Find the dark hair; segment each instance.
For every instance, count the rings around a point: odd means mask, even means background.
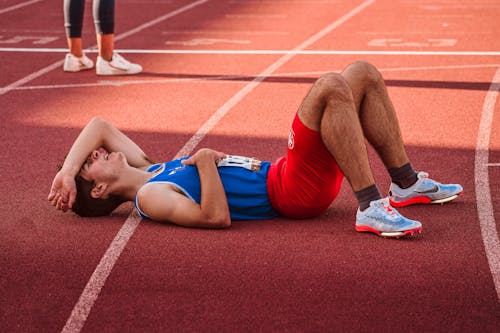
[[[116,208],[127,200],[119,196],[111,195],[105,199],[96,199],[91,196],[91,191],[95,185],[94,181],[89,181],[78,175],[75,179],[77,189],[77,193],[75,201],[72,207],[72,211],[78,215],[84,217],[93,217],[109,215]]]

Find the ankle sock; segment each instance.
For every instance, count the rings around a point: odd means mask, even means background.
[[[399,186],[400,188],[405,189],[413,185],[418,179],[417,174],[410,162],[398,168],[389,168],[388,171],[390,175],[392,182]]]
[[[378,200],[382,198],[378,189],[376,185],[372,185],[354,193],[358,201],[359,205],[359,209],[362,211],[369,207],[370,202],[373,201]]]

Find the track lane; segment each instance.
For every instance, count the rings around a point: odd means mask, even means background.
[[[474,249],[480,241],[476,234],[465,237],[461,233],[479,230],[472,220],[451,230],[447,226],[453,223],[454,206],[443,206],[432,210],[419,208],[410,213],[431,220],[440,214],[440,223],[428,223],[422,244],[387,244],[376,238],[360,237],[351,231],[350,209],[335,207],[330,216],[314,222],[300,222],[291,226],[283,221],[265,222],[267,226],[239,223],[228,233],[208,233],[147,224],[133,238],[119,264],[115,269],[95,312],[91,315],[87,329],[142,328],[157,329],[166,323],[177,322],[180,328],[190,324],[212,324],[214,328],[238,328],[244,323],[258,322],[264,328],[290,327],[299,321],[315,328],[327,327],[333,323],[340,328],[363,328],[363,322],[352,323],[349,305],[352,300],[352,287],[363,289],[357,297],[366,301],[355,309],[361,313],[374,313],[369,319],[382,318],[391,319],[387,310],[401,318],[409,318],[402,305],[410,305],[416,310],[410,317],[427,318],[426,323],[408,323],[407,328],[426,329],[428,324],[439,322],[451,329],[482,328],[486,331],[496,322],[490,311],[495,306],[491,299],[491,276],[485,270],[485,256],[477,250],[458,259],[448,244],[458,241],[466,249]],[[288,125],[280,113],[289,113],[305,87],[291,84],[265,82],[238,106],[242,109],[230,113],[205,142],[224,148],[233,148],[244,150],[257,149],[271,158],[280,147]],[[469,143],[450,149],[451,139],[445,137],[447,146],[438,148],[436,138],[425,138],[421,133],[428,133],[425,126],[413,131],[412,120],[421,121],[413,109],[424,110],[424,119],[435,119],[435,110],[424,102],[426,97],[440,95],[439,109],[452,108],[465,112],[477,109],[486,91],[479,89],[465,90],[464,94],[452,86],[430,89],[411,87],[411,82],[457,81],[457,75],[451,71],[443,75],[394,73],[387,77],[404,85],[390,87],[404,114],[403,124],[411,134],[411,152],[427,158],[431,169],[446,177],[441,165],[444,153],[457,159],[459,165],[471,165]],[[348,250],[361,268],[364,253],[372,260],[384,261],[385,256],[371,253],[379,243],[385,252],[408,253],[436,250],[436,255],[428,262],[416,262],[412,270],[396,271],[392,286],[404,288],[415,272],[422,274],[415,284],[426,287],[434,282],[432,292],[422,295],[417,291],[403,292],[398,297],[383,291],[379,294],[366,290],[372,277],[383,278],[392,267],[388,263],[369,263],[361,269],[338,264],[347,260],[341,254]],[[328,57],[301,57],[294,59],[280,70],[287,73],[312,67],[319,71],[330,66]],[[261,150],[258,138],[238,137],[236,128],[244,125],[243,134],[250,134],[254,129],[247,123],[266,118],[266,125],[277,120]],[[112,104],[99,109],[130,130],[142,117],[134,111],[135,106],[117,112],[111,111]],[[190,135],[162,135],[153,128],[147,128],[137,135],[143,140],[171,140],[177,147]],[[68,112],[58,111],[52,118],[59,122],[59,126],[74,126],[84,121],[86,106],[94,104],[81,95],[82,105],[76,120],[59,120]],[[491,69],[484,71],[459,71],[465,82],[488,81],[492,77]],[[165,274],[159,267],[169,263],[177,276],[194,282],[190,286],[177,279],[171,283],[156,278]],[[287,100],[271,122],[265,108],[276,110],[275,106],[264,102],[273,98]],[[214,262],[213,256],[200,246],[199,241],[209,242],[208,248],[215,253],[229,251],[234,254],[233,258],[222,257]],[[325,286],[320,279],[309,283],[309,290],[302,283],[312,276],[331,277],[339,286]],[[468,285],[461,279],[436,281],[436,277],[442,274],[474,277],[474,284]],[[466,215],[474,215],[475,203],[470,192],[461,207]],[[187,256],[198,255],[198,259],[190,261],[176,256],[164,258],[167,249],[178,249]],[[378,66],[408,61],[384,57],[370,57]],[[295,291],[284,288],[278,293],[267,288],[275,282],[295,287]],[[197,287],[208,280],[214,283],[202,297]],[[255,298],[247,296],[241,282],[258,290]],[[334,67],[338,68],[354,57],[344,56],[335,59]],[[456,297],[451,306],[446,300],[448,288],[454,288]],[[160,308],[163,320],[152,321],[147,311],[156,312]],[[441,64],[442,59],[413,59],[412,66],[415,62]],[[151,286],[149,290],[138,288],[140,295],[130,291],[131,284]],[[353,208],[354,204],[345,190],[341,203]],[[472,135],[469,125],[456,119],[453,123]],[[175,128],[182,114],[170,124],[157,126],[162,130]],[[231,83],[218,88],[234,90],[246,83]],[[16,93],[2,100],[13,103],[24,95]],[[156,119],[166,118],[159,108],[153,108],[156,115],[145,115]],[[253,273],[262,267],[271,274],[255,278]],[[310,308],[304,311],[292,301],[300,299]],[[213,313],[205,308],[214,298],[218,300]],[[464,307],[473,311],[458,319],[452,314],[459,314]],[[144,273],[130,279],[130,266]],[[147,144],[158,152],[164,147],[161,142]],[[103,318],[118,316],[123,320],[103,323]],[[258,258],[280,257],[281,262],[267,262]],[[303,244],[297,235],[306,235],[310,245]],[[250,118],[240,114],[245,108],[253,111]],[[228,285],[213,279],[218,277],[231,279]],[[220,313],[233,314],[232,319],[221,320]],[[263,126],[255,129],[258,135],[269,132]],[[450,320],[442,319],[443,308],[450,313]],[[192,66],[195,73],[204,73],[202,66]],[[291,271],[294,266],[304,268],[304,273]],[[111,87],[105,93],[114,96],[117,89]],[[384,177],[383,169],[377,164],[377,175]],[[255,258],[249,259],[247,254],[256,248]],[[196,90],[202,91],[211,85],[200,84]],[[199,98],[193,103],[205,103],[211,99]],[[175,148],[168,148],[167,155],[175,155]],[[35,106],[36,97],[27,106],[28,110]],[[164,290],[171,290],[175,298],[169,298]],[[475,113],[469,122],[477,122],[479,116]],[[330,256],[325,266],[325,256],[315,257],[318,253]],[[304,265],[300,258],[308,258],[310,265]],[[297,94],[290,97],[285,93],[289,89]],[[445,265],[451,266],[449,272],[442,272]],[[379,328],[390,328],[383,323],[377,323]],[[124,303],[115,304],[117,295]],[[378,304],[385,304],[383,308],[372,309]],[[175,310],[185,314],[181,320]],[[328,243],[333,236],[338,244]],[[33,325],[42,318],[33,317]],[[330,315],[318,317],[326,310]],[[441,127],[447,123],[438,118]],[[123,98],[132,90],[124,90]],[[480,318],[485,321],[474,327]],[[134,315],[142,322],[133,321]],[[30,120],[26,113],[23,121]],[[339,223],[332,226],[331,219]],[[145,91],[134,96],[144,96]],[[166,239],[165,232],[172,232]],[[263,103],[251,103],[257,99]],[[365,276],[365,270],[373,273]],[[153,248],[144,244],[155,244]],[[468,268],[470,262],[477,263]]]

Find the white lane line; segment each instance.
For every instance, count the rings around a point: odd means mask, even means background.
[[[101,81],[89,83],[66,84],[48,85],[28,86],[24,86],[13,89],[15,90],[33,90],[56,89],[78,88],[95,87],[117,87],[129,85],[150,85],[155,84],[178,83],[187,83],[205,81],[211,81],[248,80],[249,76],[226,75],[228,76],[202,76],[190,78],[189,77],[183,78],[171,78],[161,79],[143,80],[139,80]]]
[[[115,41],[118,41],[128,37],[139,32],[157,24],[176,16],[190,10],[203,4],[210,0],[199,0],[179,8],[155,19],[145,23],[137,27],[119,35],[119,36],[115,37]]]
[[[180,14],[205,3],[210,0],[198,0],[186,5],[146,23],[142,24],[135,28],[121,34],[115,36],[115,42],[125,38],[137,33],[156,24]],[[0,96],[28,82],[37,78],[54,69],[59,67],[63,65],[64,60],[60,60],[42,69],[27,76],[20,80],[14,82],[0,89]]]
[[[70,316],[62,332],[65,333],[73,333],[80,332],[100,291],[127,242],[133,234],[140,220],[134,211],[126,221],[106,252],[101,261],[92,275]],[[285,55],[267,68],[252,82],[243,88],[216,111],[200,128],[180,150],[174,158],[178,158],[189,154],[228,111],[254,89],[263,79],[265,75],[270,75],[286,62],[291,59],[294,55]],[[374,2],[376,0],[370,0],[365,2],[296,47],[298,49],[307,47]]]
[[[62,330],[65,333],[75,333],[80,332],[83,327],[92,307],[113,267],[141,220],[141,219],[134,210],[128,217],[110,245],[91,276],[65,324]],[[157,19],[144,24],[121,35],[114,40],[123,38],[151,26],[150,22],[158,23],[207,2],[209,0],[199,0],[160,17],[161,20]],[[44,70],[51,68],[60,62],[54,64],[45,68]]]
[[[282,0],[266,0],[267,3],[271,3],[273,2],[281,4],[286,3],[286,5],[297,4],[308,4],[314,3],[319,4],[324,3],[328,4],[333,3],[337,3],[340,1],[338,0],[288,0],[284,1]],[[246,4],[250,3],[257,4],[262,4],[262,0],[233,0],[229,1],[230,4],[237,3],[242,3]]]
[[[130,214],[110,245],[96,268],[84,289],[76,305],[73,309],[71,314],[62,330],[63,333],[71,333],[80,332],[97,297],[113,267],[141,220],[140,216],[134,214]]]
[[[385,55],[408,56],[500,56],[500,51],[410,51],[400,50],[386,51],[364,50],[306,50],[302,49],[284,50],[228,50],[206,49],[202,50],[184,49],[116,49],[117,52],[127,54],[178,54],[201,55]],[[0,52],[47,53],[64,53],[68,50],[64,48],[45,48],[1,47]],[[87,53],[97,53],[96,48],[91,48],[84,50]]]
[[[30,0],[32,1],[28,1],[21,3],[8,7],[1,9],[0,10],[0,14],[1,14],[18,9],[35,3],[43,1],[44,0]]]
[[[0,96],[8,92],[21,86],[26,83],[31,81],[57,68],[63,67],[62,66],[65,60],[60,60],[50,65],[19,80],[10,84],[6,87],[0,88]]]
[[[278,14],[225,14],[224,16],[227,18],[233,18],[240,19],[244,18],[249,19],[247,18],[254,19],[287,19],[288,15]]]
[[[378,67],[379,72],[388,72],[411,71],[433,71],[438,70],[461,69],[489,68],[499,68],[500,64],[496,63],[491,64],[479,64],[457,65],[451,65],[429,66],[401,67]],[[319,76],[330,71],[338,72],[342,69],[335,69],[329,68],[324,70],[314,71],[291,72],[278,74],[278,76],[284,76],[288,77],[299,76]]]
[[[290,35],[290,32],[286,31],[266,30],[256,30],[252,31],[242,30],[215,30],[205,29],[189,30],[169,30],[161,32],[162,35],[225,35],[223,36],[232,35],[249,35],[253,36],[260,35]]]
[[[196,75],[190,78],[188,73],[186,77],[158,79],[141,79],[121,80],[117,81],[111,80],[100,80],[96,82],[82,83],[76,83],[45,85],[21,86],[12,90],[32,90],[82,88],[89,87],[115,87],[131,85],[146,85],[178,83],[186,83],[208,81],[218,82],[222,81],[241,80],[241,82],[257,75],[223,75],[217,76],[205,75]],[[378,68],[380,72],[407,71],[427,71],[455,69],[496,68],[500,66],[500,64],[476,64],[472,65],[431,66],[411,67]],[[313,78],[330,71],[338,72],[342,69],[330,69],[321,71],[295,72],[281,73],[269,75],[268,78],[292,77],[296,76]]]
[[[485,165],[492,167],[500,167],[500,163],[488,163]]]
[[[430,66],[426,66],[404,67],[384,68],[378,69],[385,72],[398,71],[412,71],[433,70],[437,70],[460,69],[465,69],[484,68],[488,68],[490,67],[497,68],[500,64],[471,64],[467,65],[452,65]]]
[[[491,198],[488,167],[489,145],[493,118],[496,102],[500,88],[500,67],[494,77],[484,101],[478,134],[475,156],[475,186],[476,200],[480,227],[486,254],[497,295],[497,301],[500,302],[500,243],[494,215],[494,210]]]
[[[280,67],[294,56],[296,54],[292,52],[284,55],[264,70],[254,79],[231,98],[214,113],[200,128],[189,140],[179,152],[176,157],[179,158],[189,154],[201,141],[206,135],[224,116],[227,112],[253,90],[267,77],[271,75]],[[360,12],[373,3],[376,0],[368,0],[363,3],[306,40],[291,51],[299,51],[308,47]]]

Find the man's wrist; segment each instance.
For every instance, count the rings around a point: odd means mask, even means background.
[[[75,177],[79,172],[81,168],[76,166],[64,166],[64,164],[60,171],[63,174],[68,176]]]

